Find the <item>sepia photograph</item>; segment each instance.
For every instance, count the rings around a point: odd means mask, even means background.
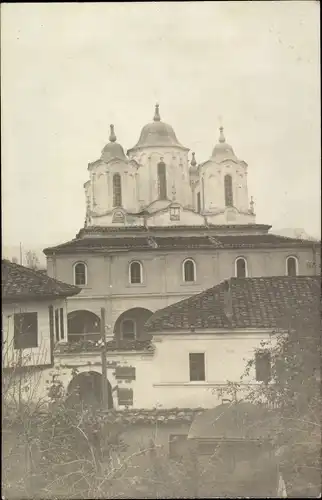
[[[321,412],[321,186],[320,3],[314,0],[259,1],[42,2],[1,3],[2,287],[2,500],[38,500],[204,498],[321,498],[322,456]]]

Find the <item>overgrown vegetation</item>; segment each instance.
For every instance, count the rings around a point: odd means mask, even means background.
[[[290,311],[289,316],[284,318],[280,323],[280,329],[273,334],[274,342],[263,342],[260,348],[269,352],[271,361],[271,373],[270,380],[253,385],[245,383],[254,367],[255,362],[254,358],[249,361],[239,383],[230,382],[220,393],[234,402],[236,395],[243,393],[243,399],[259,405],[265,404],[274,409],[270,423],[279,466],[285,480],[288,496],[317,496],[321,494],[321,381],[320,377],[321,363],[321,336],[320,309],[318,299],[309,307],[298,304],[296,311]]]

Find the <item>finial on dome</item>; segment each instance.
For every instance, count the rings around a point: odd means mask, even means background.
[[[156,121],[160,121],[161,120],[159,112],[159,106],[158,102],[155,106],[155,112],[153,120],[156,122]]]
[[[219,140],[220,143],[225,143],[224,129],[223,126],[220,126],[219,129],[220,133]]]
[[[191,166],[194,167],[198,164],[197,163],[195,157],[195,152],[192,152],[192,155]]]
[[[110,134],[109,138],[110,142],[115,142],[117,138],[116,137],[114,130],[114,125],[111,124],[110,127]]]

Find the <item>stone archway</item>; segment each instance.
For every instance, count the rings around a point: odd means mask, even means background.
[[[74,376],[70,382],[67,389],[67,401],[70,406],[76,406],[80,405],[86,407],[98,408],[102,407],[102,374],[94,371],[89,371],[80,373]],[[108,409],[113,408],[113,403],[112,388],[110,383],[107,379],[107,403]]]
[[[143,340],[151,339],[151,335],[145,330],[145,324],[151,316],[152,316],[153,312],[145,308],[136,307],[128,310],[124,312],[120,315],[115,323],[114,328],[114,337],[117,339],[132,340],[136,339]]]
[[[90,311],[86,310],[78,310],[70,312],[67,316],[68,330],[68,342],[77,342],[81,340],[91,340],[95,341],[100,339],[100,317],[94,313]]]

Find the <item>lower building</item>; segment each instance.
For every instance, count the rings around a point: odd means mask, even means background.
[[[302,308],[319,307],[320,293],[320,278],[312,276],[289,277],[285,276],[259,278],[231,278],[199,294],[165,308],[152,315],[146,324],[146,332],[151,338],[130,341],[114,340],[107,342],[107,375],[109,391],[109,406],[116,409],[137,408],[153,409],[158,406],[165,409],[178,408],[211,408],[221,403],[220,390],[225,388],[227,381],[238,382],[248,361],[256,356],[256,365],[244,382],[248,386],[268,379],[270,372],[270,357],[261,347],[263,341],[275,344],[278,330],[287,330],[287,320],[301,303]],[[84,342],[83,346],[73,344],[57,345],[55,360],[60,371],[67,394],[72,394],[76,386],[84,399],[91,397],[91,403],[100,405],[102,372],[100,344],[90,346]]]

